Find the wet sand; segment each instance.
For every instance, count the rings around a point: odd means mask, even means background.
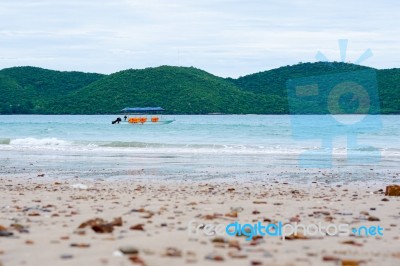
[[[392,183],[330,184],[320,180],[302,184],[275,179],[250,181],[240,180],[223,181],[213,180],[188,181],[118,178],[50,178],[39,175],[34,177],[2,176],[0,183],[0,265],[204,265],[400,265],[400,197],[384,196],[385,186]],[[289,235],[284,239],[278,236],[253,237],[249,242],[244,236],[207,236],[205,230],[196,230],[198,223],[227,225],[236,221],[243,223],[298,223],[305,224],[330,223],[335,224],[346,223],[352,228],[379,226],[384,229],[382,236],[356,236],[353,232],[346,236],[307,236],[303,234]]]

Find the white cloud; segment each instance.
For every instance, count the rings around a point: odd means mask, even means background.
[[[192,66],[198,67],[217,75],[234,77],[302,61],[314,61],[314,55],[319,50],[323,52],[332,60],[339,60],[336,39],[349,38],[348,52],[349,60],[354,61],[366,48],[371,48],[375,55],[364,64],[380,68],[398,67],[399,56],[397,52],[400,42],[400,29],[394,22],[400,6],[396,1],[383,0],[378,2],[340,0],[336,1],[326,1],[252,0],[246,1],[230,0],[205,0],[201,1],[175,0],[166,1],[158,0],[80,0],[61,1],[57,0],[28,0],[10,1],[0,0],[0,68],[18,65],[30,65],[63,70],[76,70],[109,73],[128,68],[141,68],[165,64]]]

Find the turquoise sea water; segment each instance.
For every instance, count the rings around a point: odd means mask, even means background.
[[[112,125],[111,121],[118,116],[100,115],[49,116],[35,115],[14,115],[12,116],[0,116],[0,173],[4,174],[47,171],[89,175],[110,175],[117,176],[129,173],[137,174],[141,171],[155,176],[159,175],[166,176],[179,175],[184,176],[211,175],[218,173],[219,176],[240,175],[251,175],[256,176],[266,172],[273,172],[286,167],[293,171],[300,169],[298,156],[305,151],[318,150],[322,144],[321,139],[332,133],[332,129],[320,125],[325,116],[304,116],[305,125],[293,125],[292,117],[288,115],[228,115],[164,116],[164,119],[176,119],[173,123],[165,125],[136,125],[126,124]],[[365,155],[377,148],[381,154],[380,162],[351,165],[346,163],[346,155],[349,151],[345,135],[336,135],[332,140],[333,167],[330,172],[338,171],[344,167],[348,170],[357,168],[364,169],[366,164],[372,168],[398,170],[397,161],[400,156],[400,120],[398,116],[381,116],[382,126],[377,130],[368,130],[372,125],[365,125],[366,130],[358,128],[354,134],[361,145],[358,151]],[[300,130],[307,138],[294,138],[294,133],[298,134]],[[342,116],[347,119],[357,119],[357,116]]]

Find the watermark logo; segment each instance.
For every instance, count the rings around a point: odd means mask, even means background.
[[[350,228],[350,225],[345,223],[337,224],[330,223],[328,224],[317,223],[303,224],[299,223],[287,224],[283,224],[282,222],[272,223],[263,223],[259,221],[256,223],[246,223],[242,224],[237,221],[227,224],[219,224],[200,223],[194,220],[189,222],[188,231],[189,236],[198,235],[202,234],[206,236],[244,236],[248,242],[256,236],[280,237],[283,241],[288,237],[301,234],[305,237],[341,236],[348,236],[351,234],[358,236],[383,236],[384,228],[379,225],[375,226],[362,226],[354,228]]]
[[[328,168],[332,167],[334,145],[334,138],[343,137],[347,139],[346,155],[348,164],[370,164],[377,163],[380,159],[380,152],[375,148],[369,145],[360,145],[357,138],[362,134],[376,132],[380,130],[382,126],[378,92],[376,74],[375,70],[343,63],[346,58],[347,40],[339,40],[339,44],[342,63],[329,63],[325,55],[318,51],[316,56],[317,60],[327,62],[312,70],[321,73],[332,73],[288,80],[286,84],[288,93],[289,111],[291,115],[291,126],[294,139],[300,141],[320,141],[320,148],[307,150],[300,155],[299,162],[300,166],[306,168]],[[372,56],[372,51],[368,49],[354,63],[358,64]],[[309,114],[321,114],[316,118],[310,118]]]

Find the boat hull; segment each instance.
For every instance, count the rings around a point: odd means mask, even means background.
[[[121,124],[130,125],[160,125],[169,124],[175,121],[176,120],[161,120],[156,122],[148,121],[147,121],[143,123],[132,123],[125,121],[121,122]]]

